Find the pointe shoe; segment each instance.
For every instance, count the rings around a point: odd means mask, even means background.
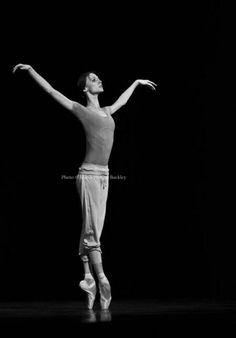
[[[101,281],[99,284],[100,300],[101,309],[103,310],[107,310],[109,308],[112,297],[111,296],[111,288],[109,282],[105,283],[101,283]]]
[[[93,307],[96,295],[97,290],[95,280],[92,281],[90,285],[87,281],[88,280],[81,280],[79,284],[80,288],[87,293],[88,299],[87,306],[90,311]]]

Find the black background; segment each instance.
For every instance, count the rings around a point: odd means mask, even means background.
[[[105,90],[100,99],[101,105],[110,105],[137,78],[146,78],[158,83],[157,92],[139,86],[126,105],[114,115],[116,127],[114,148],[110,160],[110,172],[113,177],[121,175],[127,179],[111,179],[106,218],[102,241],[104,269],[112,285],[113,297],[173,299],[178,298],[236,299],[235,272],[235,228],[234,136],[235,90],[234,25],[235,9],[222,1],[205,1],[188,4],[170,4],[164,8],[157,4],[137,5],[128,9],[125,5],[115,4],[103,8],[93,5],[59,6],[50,9],[46,6],[16,7],[6,10],[7,19],[3,26],[4,38],[2,45],[2,101],[1,126],[2,146],[1,185],[2,201],[0,247],[1,288],[0,293],[1,299],[79,299],[83,297],[77,286],[83,272],[77,253],[81,224],[80,206],[74,178],[84,155],[84,136],[80,123],[39,88],[25,72],[11,73],[13,66],[19,62],[30,64],[54,87],[73,100],[79,100],[76,85],[79,74],[88,70],[95,70],[103,81]],[[63,175],[73,179],[62,179]]]

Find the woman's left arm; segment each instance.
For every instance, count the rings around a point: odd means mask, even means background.
[[[143,85],[147,85],[153,90],[157,89],[154,87],[157,86],[154,82],[147,80],[143,80],[139,79],[139,80],[134,81],[132,85],[126,90],[124,91],[114,104],[109,107],[108,106],[110,114],[112,114],[114,113],[124,105],[125,105],[133,93],[135,89],[139,84]]]

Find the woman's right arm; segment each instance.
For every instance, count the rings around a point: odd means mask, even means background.
[[[42,89],[43,89],[59,103],[66,108],[71,111],[73,111],[73,109],[75,102],[69,99],[65,96],[56,90],[40,75],[29,65],[23,64],[18,64],[13,68],[13,72],[14,74],[17,69],[23,70],[27,70],[32,78],[39,84]]]

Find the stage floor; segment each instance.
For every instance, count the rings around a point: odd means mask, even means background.
[[[54,333],[70,332],[77,333],[86,332],[87,336],[90,333],[129,333],[145,332],[147,337],[155,336],[159,333],[177,332],[186,333],[190,337],[194,336],[197,332],[201,333],[204,327],[205,332],[215,332],[219,333],[221,329],[224,334],[229,330],[236,328],[236,302],[224,302],[194,301],[188,302],[179,300],[171,301],[146,300],[142,299],[138,300],[113,300],[109,310],[105,311],[100,311],[98,303],[95,303],[94,310],[86,310],[84,301],[54,301],[0,302],[0,323],[1,328],[7,328],[7,332],[16,331],[19,333],[22,328],[23,333],[32,332],[32,338],[41,330],[52,329]]]

